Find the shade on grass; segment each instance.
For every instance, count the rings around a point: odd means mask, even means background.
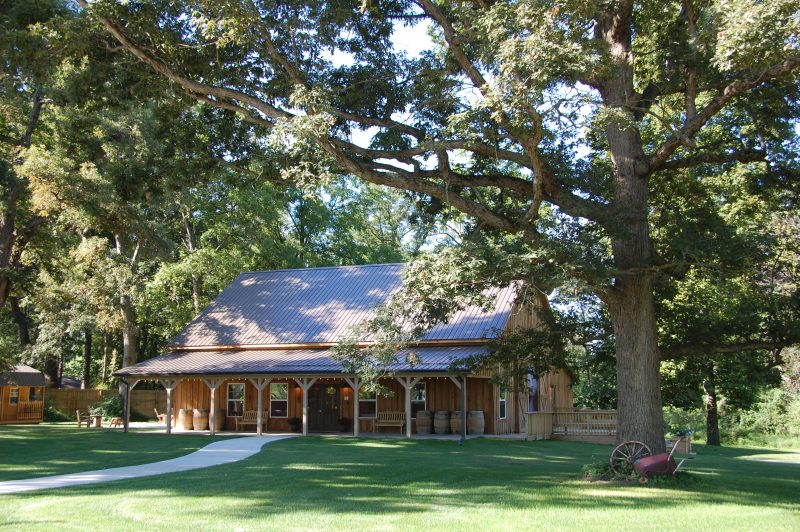
[[[192,472],[52,491],[0,497],[0,526],[45,529],[247,529],[461,529],[623,529],[638,528],[667,530],[800,529],[800,465],[753,462],[757,450],[699,448],[700,455],[690,464],[691,476],[674,484],[652,486],[588,483],[578,479],[581,464],[606,459],[611,447],[576,443],[493,440],[469,440],[463,448],[453,442],[424,440],[379,440],[313,437],[284,440],[265,446],[261,453],[245,461]],[[783,454],[771,449],[772,459]]]
[[[106,430],[91,428],[78,428],[73,424],[43,424],[39,425],[0,425],[0,481],[22,479],[154,462],[185,455],[211,442],[210,437],[201,435],[189,435],[171,439],[164,434],[135,432],[126,434],[119,430]]]

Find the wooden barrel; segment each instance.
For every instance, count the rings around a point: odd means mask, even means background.
[[[214,422],[215,430],[219,431],[224,429],[225,425],[225,414],[224,410],[220,409],[215,410]]]
[[[432,421],[431,412],[426,410],[422,410],[417,412],[416,417],[416,429],[418,434],[430,434],[432,430]]]
[[[436,411],[434,417],[434,430],[436,434],[446,434],[449,432],[450,418],[450,411]]]
[[[468,434],[483,434],[485,429],[484,415],[484,411],[470,411],[468,417]]]
[[[194,430],[208,430],[208,410],[202,409],[194,409],[193,414],[193,426]]]
[[[462,415],[461,411],[451,411],[450,426],[451,432],[454,434],[461,434],[461,425]]]
[[[192,430],[193,428],[192,414],[191,410],[180,409],[178,413],[177,420],[177,428],[184,430]]]

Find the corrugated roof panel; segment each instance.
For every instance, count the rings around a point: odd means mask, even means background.
[[[342,364],[333,359],[331,349],[307,350],[289,350],[189,351],[172,353],[147,360],[119,370],[114,375],[134,377],[150,377],[192,375],[292,374],[309,374],[342,373]],[[399,372],[443,372],[448,370],[452,362],[486,352],[486,346],[463,346],[461,347],[430,347],[409,349],[398,354],[398,362],[390,366],[389,370]],[[408,352],[414,352],[417,362],[412,365],[407,362]]]
[[[401,286],[402,264],[377,265],[269,271],[242,273],[210,304],[172,340],[171,345],[187,346],[234,345],[238,346],[276,344],[333,343],[340,341],[355,325],[372,317],[376,307],[386,302]],[[447,324],[437,326],[425,336],[425,340],[448,340],[489,338],[494,336],[493,329],[501,329],[509,317],[513,304],[514,288],[493,291],[495,305],[489,312],[474,306],[457,312]]]

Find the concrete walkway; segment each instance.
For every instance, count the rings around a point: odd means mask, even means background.
[[[0,494],[10,494],[43,489],[58,488],[135,478],[192,470],[239,461],[258,453],[265,444],[291,437],[286,435],[274,436],[231,438],[212,443],[190,454],[178,458],[146,464],[29,479],[0,482]]]

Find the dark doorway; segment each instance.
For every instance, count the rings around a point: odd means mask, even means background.
[[[309,391],[309,430],[318,432],[339,431],[339,426],[338,421],[340,417],[340,385],[326,384],[315,384]]]

